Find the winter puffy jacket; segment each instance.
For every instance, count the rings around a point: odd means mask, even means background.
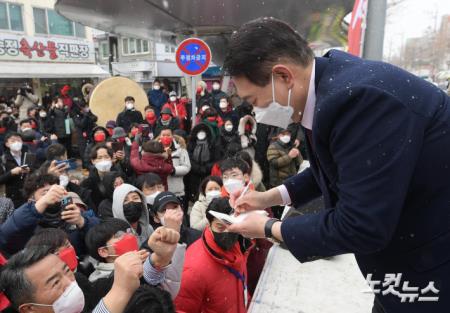
[[[172,155],[171,153],[172,162],[175,172],[167,178],[168,190],[174,194],[179,197],[184,196],[185,194],[184,176],[188,174],[191,169],[191,165],[188,153],[186,149],[186,144],[183,138],[179,136],[175,135],[173,136],[174,140],[172,146]],[[159,141],[160,137],[155,140]]]
[[[204,232],[202,237],[189,247],[186,253],[185,262],[182,275],[181,287],[175,302],[177,312],[195,313],[199,312],[206,313],[243,313],[247,311],[245,303],[245,298],[247,298],[247,303],[251,302],[248,292],[246,297],[244,296],[247,274],[247,260],[249,252],[253,247],[253,244],[246,250],[242,249],[240,243],[236,243],[229,251],[225,251],[218,247],[214,240],[212,233],[208,227]],[[238,278],[239,275],[244,281]]]
[[[143,151],[142,158],[140,158],[139,153],[139,146],[137,142],[132,143],[130,159],[131,165],[137,175],[141,175],[147,173],[154,173],[160,176],[167,190],[168,186],[167,181],[168,176],[173,173],[174,169],[173,163],[171,158],[166,159],[163,155],[144,152]]]
[[[201,193],[200,192],[198,201],[195,202],[190,213],[190,226],[195,229],[202,231],[203,231],[208,224],[208,221],[206,217],[206,210],[208,206],[208,203],[205,196]]]
[[[300,153],[297,158],[292,159],[288,154],[291,149],[290,144],[286,145],[277,140],[270,145],[267,152],[267,159],[269,163],[270,169],[270,186],[273,187],[278,186],[282,184],[284,180],[296,174],[299,167],[303,160],[303,159]]]
[[[13,213],[4,223],[0,225],[0,252],[11,255],[23,249],[28,240],[33,236],[36,230],[40,228],[39,223],[44,217],[44,215],[39,213],[36,209],[34,202],[28,202],[16,209]],[[82,213],[85,223],[82,229],[69,230],[62,229],[67,233],[69,240],[77,252],[77,255],[82,255],[85,251],[84,236],[91,227],[99,223],[98,219],[86,213]]]

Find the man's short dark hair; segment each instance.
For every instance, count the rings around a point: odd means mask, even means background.
[[[241,158],[243,160],[248,164],[249,168],[249,175],[252,171],[253,165],[253,160],[251,156],[247,151],[242,150],[237,153],[237,157]]]
[[[16,132],[8,132],[5,137],[4,141],[5,143],[12,137],[18,137],[22,139],[22,138],[21,134],[20,134]]]
[[[223,186],[223,182],[221,178],[217,176],[206,176],[208,177],[204,178],[200,184],[199,192],[205,196],[206,196],[206,187],[208,183],[212,181],[215,182],[221,187]]]
[[[214,198],[208,206],[206,212],[206,217],[209,222],[210,226],[215,217],[213,216],[208,212],[210,211],[214,211],[225,214],[231,214],[233,210],[229,202],[229,198],[228,198],[223,197],[223,198]]]
[[[225,172],[236,168],[242,171],[243,174],[250,174],[250,168],[248,164],[242,159],[239,157],[232,157],[234,158],[230,158],[223,160],[220,164],[220,169],[223,175],[224,171]]]
[[[60,159],[66,152],[67,151],[65,147],[62,145],[58,143],[53,143],[55,144],[51,144],[47,149],[46,154],[46,159],[50,161],[52,161],[56,159]]]
[[[170,294],[166,291],[155,286],[150,286],[144,284],[139,287],[135,292],[128,303],[123,313],[175,313],[174,306]]]
[[[163,185],[163,182],[159,175],[158,175],[154,173],[147,173],[140,175],[136,180],[135,185],[138,189],[142,190],[144,187],[147,188],[151,188],[157,185]]]
[[[270,82],[272,69],[274,65],[284,60],[296,63],[305,67],[312,62],[314,55],[306,40],[289,25],[282,21],[277,19],[264,17],[265,18],[259,18],[242,25],[238,31],[232,34],[223,67],[226,73],[231,76],[243,76],[253,83],[259,86],[265,86]]]
[[[21,126],[26,123],[31,123],[32,119],[31,118],[27,118],[25,119],[24,119],[19,122],[19,126]]]
[[[134,97],[130,96],[126,96],[124,102],[132,101],[135,102],[135,101]]]
[[[48,246],[51,252],[53,253],[57,252],[59,248],[65,245],[68,237],[66,232],[59,228],[42,228],[34,234],[26,244],[25,248],[32,248],[38,246]]]
[[[96,144],[92,149],[90,154],[90,158],[91,160],[95,160],[97,158],[97,154],[98,150],[102,149],[106,149],[108,154],[112,159],[113,155],[113,150],[107,147],[105,143],[98,143],[100,144]]]
[[[109,240],[119,231],[126,231],[130,226],[127,222],[120,219],[110,218],[91,228],[86,235],[85,240],[86,245],[88,249],[90,256],[101,262],[106,261],[98,253],[98,248],[104,247]]]
[[[34,295],[35,291],[34,287],[25,275],[25,270],[43,259],[47,256],[52,253],[50,246],[40,246],[30,247],[18,252],[9,259],[7,264],[1,268],[0,277],[0,288],[5,294],[9,300],[16,309],[21,305],[25,303],[34,302]]]
[[[52,185],[60,183],[59,182],[59,178],[53,175],[49,174],[43,174],[39,172],[35,172],[27,177],[24,183],[23,189],[23,193],[26,199],[27,199],[31,198],[35,191],[39,189],[48,185]]]

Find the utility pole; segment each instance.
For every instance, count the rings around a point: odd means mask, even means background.
[[[383,57],[383,52],[384,36],[386,16],[387,4],[387,0],[369,0],[368,3],[367,13],[366,28],[364,37],[363,58],[373,60],[377,60],[381,61]]]

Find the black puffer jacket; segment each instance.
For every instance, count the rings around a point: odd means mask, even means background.
[[[101,185],[102,185],[100,189],[103,194],[104,199],[99,203],[97,215],[101,220],[105,220],[109,218],[113,218],[112,207],[114,189],[114,183],[117,177],[121,177],[125,183],[126,181],[126,177],[123,173],[116,171],[106,173],[103,179]]]

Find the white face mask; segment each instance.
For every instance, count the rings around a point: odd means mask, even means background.
[[[286,144],[290,142],[291,140],[291,136],[287,135],[284,135],[280,137],[280,141]]]
[[[112,161],[110,160],[106,160],[95,163],[95,165],[96,169],[101,172],[106,172],[110,171],[110,170],[112,166]]]
[[[197,135],[197,139],[200,140],[204,140],[206,137],[206,133],[204,131],[200,131]]]
[[[171,96],[170,99],[171,102],[175,102],[177,99],[177,97],[175,96]]]
[[[16,152],[18,152],[22,150],[22,142],[17,142],[17,141],[13,143],[10,146],[10,150]]]
[[[226,109],[228,107],[228,103],[226,101],[222,101],[219,103],[219,107],[222,109]]]
[[[286,129],[292,121],[292,117],[294,110],[291,104],[291,95],[292,89],[289,89],[288,94],[288,105],[284,106],[275,101],[275,94],[274,77],[272,73],[272,86],[273,102],[270,103],[268,107],[262,108],[254,107],[255,118],[258,123],[260,123]]]
[[[40,112],[39,115],[41,118],[45,118],[47,115],[47,113],[45,112]]]
[[[154,88],[152,89],[156,90],[160,90],[160,86],[158,85],[156,85],[152,87]]]
[[[134,107],[134,103],[130,102],[128,102],[126,103],[126,107],[128,110],[132,110]]]
[[[76,281],[73,281],[64,291],[62,295],[51,305],[40,304],[34,303],[29,303],[36,306],[40,306],[53,307],[53,311],[56,313],[79,313],[83,311],[85,303],[85,299],[82,291],[78,285]]]
[[[228,124],[224,126],[224,128],[227,132],[231,132],[233,129],[233,125]]]
[[[161,192],[157,192],[151,195],[146,196],[146,203],[152,205],[154,204],[155,199],[160,193]]]
[[[31,128],[24,128],[20,131],[25,132],[33,129]]]
[[[213,190],[206,192],[206,199],[207,203],[210,203],[213,199],[218,198],[221,196],[221,192],[218,190]]]
[[[59,185],[65,187],[68,185],[69,181],[69,177],[66,175],[60,175],[59,178]]]
[[[234,179],[228,179],[224,181],[224,187],[229,194],[233,194],[243,189],[244,188],[244,184],[242,180]]]
[[[207,106],[203,106],[202,108],[202,112],[204,112],[211,107]]]
[[[213,90],[219,90],[220,89],[220,85],[218,84],[213,84]]]

